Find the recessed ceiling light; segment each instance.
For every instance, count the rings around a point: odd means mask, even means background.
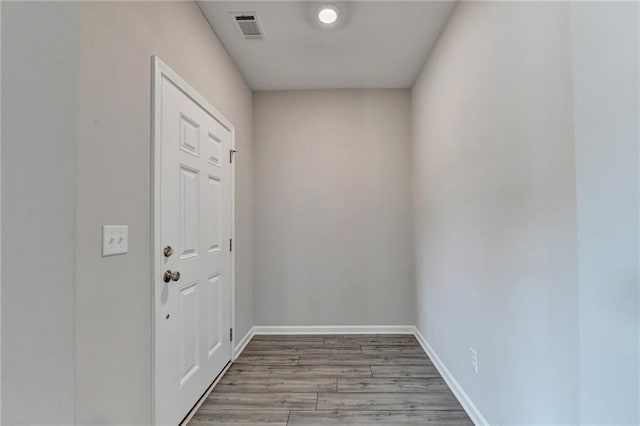
[[[321,7],[318,12],[318,19],[324,24],[332,24],[336,21],[338,17],[338,13],[335,7],[330,5],[326,5]]]

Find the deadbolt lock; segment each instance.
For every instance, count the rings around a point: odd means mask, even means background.
[[[178,281],[180,278],[180,272],[176,271],[166,270],[163,275],[163,280],[165,283],[169,283],[171,281]]]
[[[169,245],[166,245],[163,250],[165,258],[166,257],[170,257],[173,253],[174,252],[173,248]]]

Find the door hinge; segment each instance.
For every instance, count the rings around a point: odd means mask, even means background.
[[[233,330],[234,329],[230,328],[230,341],[233,341]]]
[[[229,158],[231,164],[233,162],[233,158],[234,154],[238,151],[232,149],[232,150],[229,151]]]
[[[231,238],[229,241],[229,246],[231,252],[233,249],[233,241]]]

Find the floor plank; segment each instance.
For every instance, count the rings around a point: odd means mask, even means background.
[[[323,365],[301,366],[282,366],[264,365],[242,364],[234,364],[226,373],[226,377],[238,376],[243,377],[340,377],[372,377],[371,370],[368,365],[358,366],[329,366]]]
[[[314,334],[300,335],[294,334],[290,335],[282,334],[257,334],[252,337],[251,341],[263,341],[286,340],[311,339],[340,336],[341,335],[329,334]]]
[[[277,354],[265,355],[249,355],[244,353],[234,361],[234,365],[239,364],[262,365],[280,365],[278,366],[287,365],[297,365],[299,357],[296,355],[281,355]]]
[[[278,345],[294,345],[298,346],[303,345],[320,345],[324,344],[324,337],[279,337],[281,336],[270,339],[253,339],[247,344],[246,348],[260,347]]]
[[[374,336],[370,337],[369,336],[363,337],[353,337],[346,336],[342,337],[330,337],[324,338],[324,345],[347,345],[351,344],[364,345],[405,345],[418,346],[418,343],[414,336],[390,337],[378,337]]]
[[[315,378],[307,377],[303,378],[293,377],[285,378],[224,376],[216,386],[216,392],[320,392],[335,392],[337,389],[337,380],[335,377],[323,378]]]
[[[362,354],[366,355],[381,356],[389,355],[398,356],[413,356],[425,354],[420,346],[416,345],[411,346],[403,345],[361,345],[362,350]]]
[[[279,411],[265,411],[243,410],[222,410],[207,408],[200,409],[189,423],[189,426],[207,426],[230,425],[272,426],[282,426],[287,424],[289,414],[289,410]]]
[[[371,367],[373,377],[405,377],[410,378],[433,377],[440,377],[440,376],[437,370],[433,365],[411,366],[372,366]]]
[[[333,366],[360,365],[380,365],[394,365],[398,366],[407,365],[432,365],[429,359],[424,354],[411,357],[381,356],[361,355],[328,355],[324,356],[310,355],[301,355],[298,361],[298,365],[329,365]]]
[[[291,412],[288,424],[290,426],[352,425],[361,426],[366,425],[389,426],[403,425],[440,426],[474,426],[464,411],[457,411],[435,410],[433,411],[297,411]]]
[[[428,393],[318,393],[317,410],[380,410],[384,411],[391,410],[454,410],[459,408],[459,404],[453,395],[449,392],[432,392]]]
[[[361,347],[356,345],[348,346],[342,346],[336,347],[320,345],[302,345],[298,346],[276,345],[271,346],[268,345],[261,347],[246,348],[244,352],[248,355],[269,355],[273,354],[286,355],[346,355],[361,354]]]
[[[360,392],[364,393],[373,392],[384,392],[388,393],[397,392],[444,392],[450,390],[445,382],[440,377],[428,378],[349,378],[338,377],[338,392]]]
[[[274,392],[264,393],[247,393],[225,392],[218,392],[214,390],[203,403],[202,407],[209,409],[241,409],[264,410],[312,410],[316,408],[317,397],[317,393],[278,393]]]

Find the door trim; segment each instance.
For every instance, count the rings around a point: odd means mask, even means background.
[[[156,290],[161,283],[161,270],[157,267],[162,264],[162,255],[156,246],[160,239],[160,209],[161,145],[157,138],[161,134],[160,105],[161,100],[159,96],[162,76],[166,77],[196,103],[205,110],[231,132],[231,149],[236,150],[235,127],[226,118],[192,87],[158,57],[153,54],[151,61],[151,157],[151,186],[150,201],[151,211],[150,218],[151,226],[150,230],[151,270],[151,341],[152,345],[151,362],[152,414],[152,424],[157,424],[157,417],[156,384],[157,380],[156,361],[157,348],[156,343],[156,311],[155,302]],[[231,290],[230,323],[233,330],[235,330],[235,248],[230,252],[231,260],[230,284]],[[236,247],[235,226],[235,160],[230,164],[231,170],[231,237]],[[236,338],[235,333],[231,341],[229,359],[233,361],[234,351],[234,342]],[[212,377],[210,381],[214,382],[217,377]]]

